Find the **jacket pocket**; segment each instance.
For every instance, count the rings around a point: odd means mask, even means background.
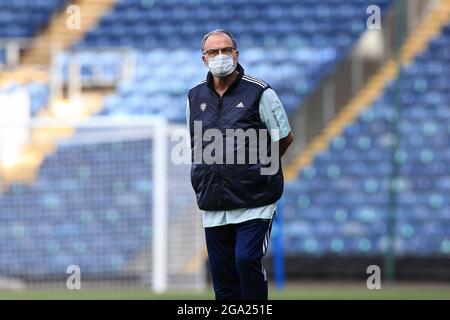
[[[191,184],[195,192],[198,193],[199,189],[199,188],[202,184],[202,180],[201,182],[202,176],[202,165],[200,164],[192,164],[191,169],[191,173],[190,171],[191,177]]]

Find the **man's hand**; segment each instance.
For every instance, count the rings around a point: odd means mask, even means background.
[[[294,139],[292,132],[290,132],[287,136],[279,140],[279,147],[280,157],[283,156],[285,152]]]

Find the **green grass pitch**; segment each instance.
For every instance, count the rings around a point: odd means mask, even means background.
[[[303,284],[288,285],[284,290],[277,290],[271,287],[269,293],[270,299],[297,300],[333,299],[354,300],[362,299],[366,300],[389,299],[441,299],[450,300],[450,284],[402,284],[382,285],[381,290],[368,290],[364,284],[335,284],[320,283],[316,284],[307,283]],[[144,289],[82,289],[80,290],[41,290],[33,289],[22,291],[0,291],[0,299],[41,299],[45,300],[74,299],[111,299],[115,300],[126,299],[156,299],[179,300],[191,300],[214,299],[213,291],[209,290],[196,293],[185,291],[170,292],[163,294],[156,294]]]

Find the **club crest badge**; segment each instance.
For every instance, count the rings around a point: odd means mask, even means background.
[[[201,111],[205,111],[207,104],[206,103],[202,103],[201,105],[200,103],[200,107]]]

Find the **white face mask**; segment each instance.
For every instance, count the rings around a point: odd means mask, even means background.
[[[211,72],[214,76],[220,77],[224,77],[232,73],[236,67],[235,63],[234,65],[233,57],[225,54],[219,54],[218,56],[212,57],[208,59],[208,67]]]

